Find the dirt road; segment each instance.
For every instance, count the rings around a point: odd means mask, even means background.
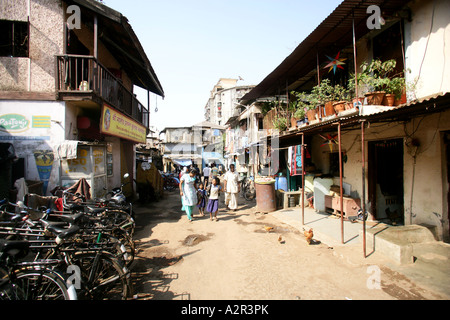
[[[163,200],[135,208],[137,225],[135,238],[138,244],[137,258],[132,266],[135,298],[140,300],[149,299],[180,300],[260,300],[331,299],[336,300],[354,299],[442,299],[437,294],[419,287],[406,278],[384,266],[381,261],[361,258],[353,253],[351,247],[338,247],[332,248],[317,239],[309,246],[302,232],[281,222],[269,214],[255,213],[255,201],[249,202],[239,197],[239,210],[233,213],[227,211],[221,200],[219,221],[210,221],[209,216],[200,217],[197,212],[192,223],[188,221],[186,215],[182,213],[179,195],[176,191],[167,194]]]

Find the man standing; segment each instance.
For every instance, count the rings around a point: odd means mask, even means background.
[[[217,177],[219,173],[218,169],[215,164],[216,163],[212,163],[211,167],[210,174],[211,179],[216,178],[217,178]]]
[[[211,170],[212,169],[210,169],[208,164],[206,164],[205,168],[203,170],[203,182],[205,189],[208,184],[210,174]]]
[[[226,193],[225,202],[229,209],[236,211],[238,207],[238,205],[237,201],[238,197],[237,196],[240,191],[240,186],[238,181],[239,179],[237,172],[235,172],[235,168],[234,164],[230,164],[230,170],[225,173],[224,180],[224,189]]]

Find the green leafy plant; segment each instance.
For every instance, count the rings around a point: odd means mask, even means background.
[[[400,99],[405,88],[406,87],[405,80],[403,77],[395,77],[391,79],[390,79],[389,83],[387,83],[384,89],[387,92],[385,93],[394,94],[396,99]]]
[[[375,91],[385,91],[389,88],[391,80],[399,76],[399,74],[393,74],[396,66],[396,60],[394,59],[388,60],[383,62],[378,59],[374,59],[370,63],[364,62],[361,66],[361,72],[358,81],[367,86],[368,90]]]
[[[273,121],[273,123],[274,127],[280,131],[282,131],[286,130],[288,126],[288,122],[286,118],[287,117],[285,117],[281,115],[276,115]]]

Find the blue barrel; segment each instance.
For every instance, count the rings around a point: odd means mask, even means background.
[[[281,189],[285,191],[288,191],[287,182],[287,178],[285,177],[276,177],[276,181],[275,188],[277,190]]]

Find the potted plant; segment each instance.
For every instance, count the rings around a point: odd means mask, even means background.
[[[306,109],[306,114],[309,122],[311,123],[312,121],[319,120],[319,114],[317,110],[317,105],[318,107],[321,103],[321,102],[318,95],[314,92],[314,91],[307,95],[306,96],[306,102],[307,100]]]
[[[300,125],[305,121],[306,113],[305,107],[298,107],[294,114],[294,118],[295,117],[297,121],[296,125],[298,126]]]
[[[333,107],[333,103],[335,99],[334,89],[329,79],[323,79],[320,84],[316,85],[312,90],[311,93],[317,101],[317,105],[324,105],[324,115],[329,116],[335,114],[334,108]]]
[[[355,82],[355,75],[354,73],[350,73],[349,78],[347,84],[347,86],[349,97],[355,97],[352,99],[350,99],[346,106],[347,106],[348,109],[358,106],[362,105],[364,101],[364,94],[366,93],[366,89],[362,86],[360,85],[361,81],[361,74],[359,73],[358,72],[357,79]],[[357,81],[358,83],[358,97],[356,97],[356,87],[355,83]]]
[[[379,59],[371,60],[371,63],[364,62],[361,66],[361,82],[368,86],[369,92],[365,94],[368,104],[377,105],[381,105],[386,91],[385,91],[391,80],[391,75],[395,68],[396,64],[395,59],[388,60],[383,62]]]
[[[349,99],[349,92],[345,87],[338,84],[334,86],[334,97],[336,101],[336,102],[333,103],[333,107],[336,113],[338,113],[345,110],[346,109],[346,105]]]
[[[395,100],[400,100],[404,91],[405,87],[405,81],[404,77],[400,76],[396,77],[393,77],[387,84],[385,88],[386,94],[383,101],[383,104],[389,106],[394,106],[395,102]]]
[[[277,114],[274,119],[273,122],[274,127],[280,131],[283,131],[287,129],[288,127],[288,123],[287,118],[279,114]]]

